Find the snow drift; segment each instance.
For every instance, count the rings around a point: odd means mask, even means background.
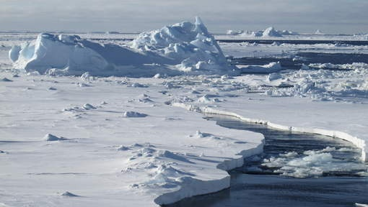
[[[209,32],[201,20],[197,17],[195,23],[184,22],[164,27],[162,29],[149,32],[144,32],[131,42],[130,47],[124,47],[112,44],[101,44],[80,38],[79,36],[62,34],[58,35],[43,33],[39,34],[35,41],[25,43],[13,47],[9,52],[9,57],[13,64],[14,68],[27,70],[27,72],[36,71],[42,74],[80,75],[86,72],[96,75],[106,76],[111,75],[140,77],[141,76],[152,76],[158,73],[164,73],[168,75],[187,74],[200,74],[235,73],[235,68],[227,63],[226,59],[217,43],[213,37]]]

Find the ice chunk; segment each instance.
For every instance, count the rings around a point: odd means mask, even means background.
[[[242,30],[237,31],[233,30],[227,30],[226,34],[229,35],[239,35],[243,33],[245,32]]]
[[[44,140],[47,141],[57,141],[66,140],[66,138],[60,137],[58,137],[54,135],[50,134],[46,134],[44,137]]]
[[[258,32],[250,31],[246,31],[241,34],[240,35],[240,36],[247,37],[261,37],[263,35],[263,31],[256,31]]]
[[[79,36],[75,35],[69,35],[62,34],[58,35],[59,42],[60,41],[65,43],[69,43],[73,44],[78,42],[77,41],[81,39]]]
[[[126,151],[130,149],[131,148],[121,145],[120,145],[117,150],[120,151]]]
[[[13,46],[11,50],[9,52],[9,58],[12,62],[16,62],[18,60],[20,53],[21,49],[22,50],[21,46],[17,45],[16,45],[14,46]]]
[[[279,73],[271,73],[267,78],[267,80],[271,82],[272,81],[277,80],[282,78],[281,74]]]
[[[87,103],[83,105],[83,108],[86,110],[96,109],[96,107],[88,103]]]
[[[11,82],[13,81],[7,78],[2,78],[1,80],[0,78],[0,82]]]
[[[79,196],[70,192],[67,191],[62,194],[61,195],[61,196],[66,197],[79,197]]]
[[[268,159],[265,159],[262,165],[270,168],[274,168],[278,169],[274,172],[280,173],[285,176],[300,178],[313,177],[319,177],[325,174],[343,174],[346,172],[351,172],[366,171],[367,167],[363,164],[358,162],[349,162],[339,159],[333,157],[328,151],[332,149],[328,147],[322,150],[312,151],[314,150],[306,151],[302,154],[294,152],[289,152],[281,155],[277,158],[272,157]]]
[[[127,111],[126,113],[125,111],[123,116],[125,117],[129,117],[142,118],[148,116],[147,114],[137,112],[131,111]]]
[[[298,33],[293,31],[285,30],[281,30],[283,31],[277,31],[282,35],[298,35]]]

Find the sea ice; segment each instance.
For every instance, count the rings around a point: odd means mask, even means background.
[[[270,168],[279,168],[275,171],[282,174],[282,175],[299,178],[314,177],[319,177],[326,173],[329,173],[359,170],[367,170],[367,168],[364,164],[358,163],[351,163],[341,160],[333,158],[332,154],[327,151],[331,150],[328,147],[324,149],[317,151],[307,151],[302,154],[299,154],[295,152],[289,152],[283,155],[278,158],[265,159],[262,165],[266,166]]]

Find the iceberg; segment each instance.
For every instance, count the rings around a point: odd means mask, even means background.
[[[287,30],[277,30],[273,27],[269,27],[264,30],[256,31],[246,31],[239,34],[240,36],[249,38],[260,37],[264,38],[277,37],[283,37],[284,35],[289,36],[294,35],[298,35],[298,33],[296,32],[291,31]],[[227,34],[230,35],[232,34]],[[232,31],[231,29],[230,31]]]
[[[132,48],[139,50],[146,53],[151,52],[155,53],[174,60],[175,63],[178,70],[187,72],[200,71],[214,72],[220,73],[225,71],[229,72],[235,69],[227,63],[227,61],[221,49],[212,35],[210,34],[200,18],[196,16],[196,20],[194,24],[189,22],[184,22],[164,27],[159,30],[153,30],[155,31],[141,33],[132,43]]]
[[[265,30],[264,31],[262,36],[265,37],[282,37],[282,34],[278,31],[273,28],[274,27],[270,27]]]
[[[184,22],[161,28],[162,29],[142,33],[127,46],[121,46],[113,44],[102,44],[84,39],[78,36],[61,34],[60,35],[44,33],[39,34],[36,40],[19,45],[13,46],[9,53],[9,58],[13,63],[14,69],[23,69],[27,72],[32,72],[36,71],[41,74],[60,75],[80,75],[88,71],[91,75],[108,76],[112,76],[151,77],[158,73],[170,75],[191,74],[236,74],[240,71],[234,66],[229,65],[221,49],[214,38],[209,32],[199,17],[197,17],[195,23],[188,22]]]

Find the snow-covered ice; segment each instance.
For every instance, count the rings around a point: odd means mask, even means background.
[[[261,151],[262,135],[243,131],[225,129],[203,119],[201,114],[197,113],[196,107],[206,106],[225,111],[235,112],[245,117],[262,120],[269,120],[275,123],[302,128],[342,131],[366,140],[366,110],[365,104],[354,104],[313,101],[308,98],[284,97],[275,97],[250,93],[244,85],[240,87],[241,79],[214,77],[180,77],[160,79],[130,79],[127,83],[125,78],[101,78],[95,77],[87,82],[91,87],[79,87],[73,83],[80,81],[79,77],[28,76],[23,73],[15,81],[2,83],[0,94],[8,100],[1,104],[2,150],[8,152],[0,157],[4,167],[0,177],[3,189],[7,191],[2,196],[2,201],[12,205],[14,197],[21,198],[15,204],[37,202],[40,206],[50,202],[65,206],[76,205],[102,205],[117,206],[121,204],[121,198],[129,205],[154,205],[154,199],[158,203],[170,203],[188,196],[212,192],[228,187],[228,175],[224,170],[242,165],[241,153],[244,157]],[[70,191],[80,196],[69,200],[63,200],[63,204],[58,203],[58,192]],[[43,142],[42,137],[48,133],[69,138],[61,142]],[[135,111],[150,115],[143,118],[121,118],[125,111]],[[203,96],[210,100],[217,98],[224,101],[195,102]],[[137,87],[130,87],[130,81],[147,85],[147,88]],[[148,96],[155,104],[136,101]],[[88,102],[97,109],[89,110],[82,108]],[[32,187],[32,191],[19,187],[15,183]],[[52,85],[57,86],[57,91],[47,90]],[[12,74],[7,72],[2,72],[4,77]],[[181,102],[186,109],[178,108]],[[278,114],[288,115],[286,119]],[[168,81],[173,87],[167,88]]]
[[[129,87],[130,83],[122,84],[126,78],[92,78],[87,82],[91,87],[79,87],[73,83],[80,81],[79,77],[28,76],[22,73],[15,81],[2,84],[0,95],[7,97],[7,102],[1,103],[1,126],[5,128],[1,132],[2,150],[8,153],[2,155],[1,189],[6,191],[1,195],[1,200],[10,205],[36,203],[41,206],[50,203],[63,206],[77,205],[102,206],[100,205],[120,206],[122,201],[128,205],[153,206],[157,203],[170,203],[188,196],[212,192],[228,187],[229,183],[229,176],[224,170],[243,165],[242,157],[260,152],[262,148],[262,136],[257,134],[224,129],[203,119],[201,114],[169,106],[165,102],[172,99],[167,95],[178,89],[167,89],[164,84],[165,79],[136,79],[132,81],[147,85],[149,88]],[[150,114],[143,118],[121,118],[126,111]],[[191,136],[198,131],[209,132],[217,139],[202,139]],[[63,199],[61,204],[60,194],[67,191],[79,196],[72,199]],[[150,104],[138,101],[130,102],[132,98],[137,100],[148,97],[154,101],[154,107]],[[51,86],[57,86],[57,91],[47,90]],[[46,134],[49,142],[44,142],[42,137]],[[17,188],[24,185],[31,186],[30,188]],[[169,92],[165,94],[158,92],[164,90]],[[68,137],[59,142],[62,137]],[[24,183],[18,186],[14,183]],[[12,73],[1,73],[5,75]],[[95,94],[90,96],[85,94]],[[18,199],[15,203],[14,198]]]

